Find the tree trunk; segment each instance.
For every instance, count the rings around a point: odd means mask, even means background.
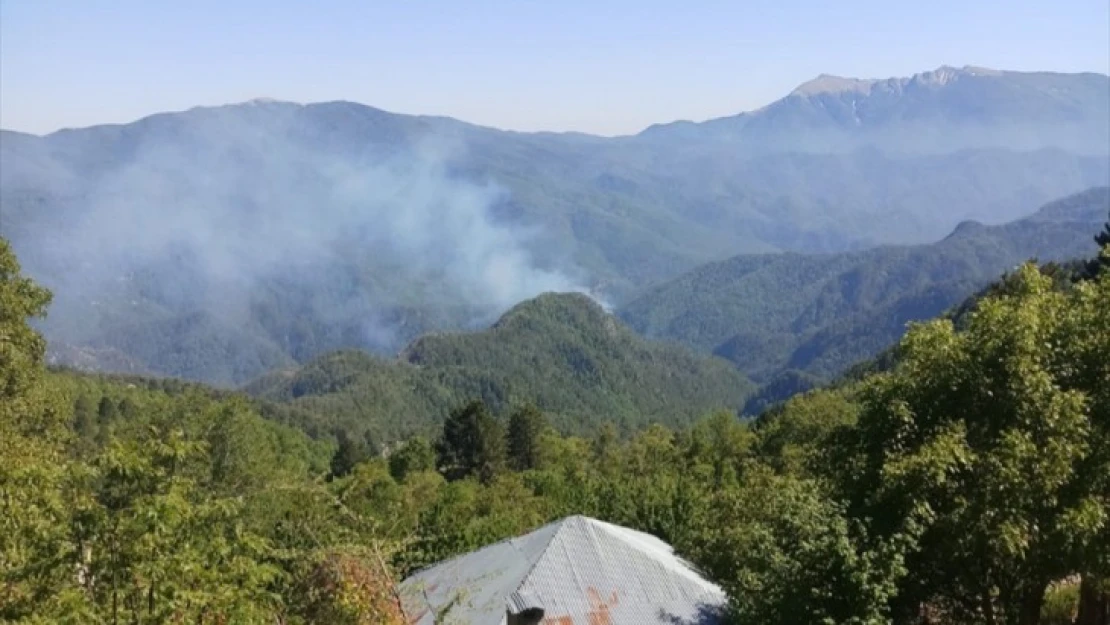
[[[1047,586],[1047,582],[1038,582],[1027,588],[1022,595],[1018,623],[1021,625],[1038,625],[1040,621],[1042,607]]]
[[[1075,625],[1110,625],[1110,594],[1099,589],[1101,579],[1088,575],[1084,575],[1081,582],[1078,614]]]
[[[982,591],[980,596],[981,606],[984,622],[988,625],[995,625],[996,621],[994,611],[994,601],[989,586]]]

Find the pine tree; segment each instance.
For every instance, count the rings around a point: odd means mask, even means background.
[[[351,473],[355,466],[369,458],[370,454],[364,444],[352,438],[346,430],[342,429],[336,432],[338,446],[330,462],[331,478],[338,478],[343,477]]]
[[[545,416],[534,405],[526,405],[513,413],[510,418],[508,432],[508,457],[511,468],[518,471],[523,471],[538,468],[540,463],[541,447],[541,435],[548,425]]]
[[[370,430],[366,430],[363,434],[363,439],[362,443],[363,450],[367,458],[378,456],[381,452],[381,448],[374,434]]]
[[[98,407],[98,421],[100,426],[104,427],[109,425],[119,417],[118,405],[109,397],[105,396],[101,398]]]
[[[1100,251],[1095,258],[1088,262],[1084,276],[1085,278],[1092,279],[1102,271],[1110,270],[1110,219],[1101,231],[1093,239],[1099,247]]]
[[[129,398],[125,397],[119,402],[118,411],[119,416],[126,420],[131,420],[138,417],[138,406]]]
[[[96,408],[91,398],[86,395],[80,395],[74,403],[74,430],[84,439],[91,439],[95,437],[97,429],[97,423]]]
[[[442,435],[436,446],[438,468],[451,480],[476,475],[483,482],[489,482],[503,466],[505,457],[505,439],[503,429],[482,401],[474,400],[451,413],[445,422]]]

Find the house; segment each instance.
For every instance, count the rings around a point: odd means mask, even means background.
[[[415,625],[716,625],[727,598],[719,587],[701,577],[688,563],[676,556],[670,546],[654,536],[587,517],[573,515],[540,528],[528,534],[488,546],[419,571],[402,582],[401,593],[409,621]]]

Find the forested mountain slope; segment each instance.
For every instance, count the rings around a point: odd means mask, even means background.
[[[515,306],[490,328],[481,332],[427,335],[409,345],[396,360],[386,360],[361,352],[346,351],[323,356],[298,369],[273,373],[247,385],[246,391],[264,399],[289,402],[305,411],[332,419],[331,426],[342,426],[353,432],[369,430],[381,441],[435,428],[451,409],[473,398],[481,398],[498,413],[530,401],[549,414],[554,425],[567,432],[590,431],[604,419],[628,431],[656,422],[672,425],[684,424],[715,409],[738,411],[755,386],[726,361],[697,354],[682,347],[650,342],[639,337],[583,294],[547,294]]]
[[[799,370],[825,380],[898,340],[908,321],[931,318],[959,302],[1018,263],[1031,258],[1046,261],[1088,256],[1095,248],[1092,235],[1110,212],[1110,188],[1096,188],[1048,204],[1027,218],[996,227],[966,221],[945,239],[930,245],[877,248],[861,252],[825,255],[745,255],[707,265],[651,290],[620,309],[619,316],[645,336],[670,339],[723,356],[757,379],[767,381],[784,370]]]
[[[348,102],[310,104],[264,101],[159,114],[128,124],[65,130],[42,137],[10,132],[0,134],[0,223],[30,274],[58,294],[42,324],[56,361],[94,369],[140,371],[229,385],[347,346],[391,354],[427,331],[482,328],[518,302],[546,291],[588,291],[616,305],[641,289],[706,263],[744,252],[844,252],[884,243],[917,243],[938,238],[966,219],[998,224],[1015,218],[1058,196],[1110,182],[1108,154],[1072,139],[1106,137],[1106,76],[939,71],[848,90],[822,79],[750,116],[755,139],[728,140],[729,132],[710,121],[693,137],[656,140],[647,136],[605,138],[574,134],[504,132],[445,118],[406,116]],[[952,139],[927,149],[895,150],[910,135]],[[848,137],[810,146],[794,139],[825,136]],[[859,97],[860,124],[841,115]],[[905,119],[927,120],[927,133]]]

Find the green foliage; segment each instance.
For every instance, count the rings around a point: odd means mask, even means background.
[[[1073,581],[1054,584],[1046,590],[1040,617],[1042,625],[1073,625],[1078,612],[1079,596],[1079,585]]]
[[[444,423],[442,435],[436,444],[437,468],[452,479],[474,476],[487,483],[504,468],[506,451],[504,430],[501,425],[489,412],[485,404],[475,399],[451,413]]]
[[[845,475],[856,514],[873,519],[877,532],[894,537],[909,522],[925,526],[921,549],[910,558],[910,567],[925,574],[908,580],[899,600],[926,603],[942,596],[947,610],[965,622],[1027,623],[1039,610],[1047,583],[1103,564],[1099,555],[1108,551],[1105,528],[1110,518],[1105,493],[1110,492],[1110,467],[1105,449],[1108,428],[1107,375],[1110,370],[1110,280],[1081,284],[1069,292],[1053,288],[1052,280],[1029,264],[1019,271],[1008,293],[981,301],[965,332],[956,333],[950,321],[937,321],[914,328],[900,346],[899,362],[892,372],[869,379],[855,436],[855,457]]]
[[[0,240],[0,400],[0,619],[13,623],[160,623],[169,622],[304,623],[314,605],[294,590],[310,581],[305,565],[322,548],[345,554],[368,525],[358,514],[330,518],[325,531],[314,533],[308,544],[280,514],[295,508],[303,517],[333,511],[335,498],[311,475],[324,451],[301,434],[262,420],[242,398],[220,399],[189,389],[173,395],[99,378],[45,373],[42,340],[26,323],[28,316],[40,314],[49,296],[21,276],[5,242]],[[363,616],[353,622],[380,622],[375,606],[355,606],[345,613]],[[393,587],[381,557],[378,577],[370,585],[381,594]],[[97,440],[88,440],[96,405]],[[362,534],[363,542],[378,540]]]
[[[1110,249],[1110,220],[1108,220],[1101,231],[1095,236],[1095,243],[1102,252],[1095,258],[1088,262],[1085,271],[1086,277],[1091,278],[1110,269],[1110,252],[1106,251]]]
[[[343,477],[349,474],[356,465],[370,458],[372,453],[366,444],[354,439],[344,430],[340,430],[337,435],[337,447],[331,461],[331,477]]]
[[[787,369],[776,375],[759,389],[757,393],[748,399],[744,406],[743,413],[749,415],[758,415],[777,403],[799,394],[820,386],[821,380],[811,374],[793,369]]]
[[[197,477],[189,476],[191,463],[205,462],[203,445],[189,440],[182,431],[154,427],[140,439],[115,442],[92,463],[93,499],[80,507],[78,529],[82,553],[86,554],[81,575],[90,600],[114,622],[164,622],[171,619],[200,620],[210,614],[241,622],[262,622],[275,612],[277,601],[267,590],[280,571],[263,561],[268,545],[264,538],[241,528],[241,503],[235,499],[214,497],[203,491]]]
[[[7,242],[0,237],[0,619],[17,621],[30,618],[43,623],[66,613],[77,599],[67,585],[67,571],[60,565],[72,557],[73,545],[66,538],[71,515],[66,492],[71,476],[71,466],[63,452],[69,436],[65,405],[44,380],[43,362],[45,342],[27,323],[28,318],[43,315],[51,295],[21,275],[19,266]]]
[[[526,405],[514,410],[510,417],[507,434],[507,455],[510,467],[518,471],[529,470],[539,468],[543,453],[542,446],[542,435],[548,427],[545,416],[535,406]]]
[[[407,572],[531,530],[553,518],[547,499],[534,495],[518,474],[501,474],[484,486],[473,479],[454,481],[442,486],[434,499],[420,511],[416,526],[415,539],[398,557],[398,569]]]
[[[775,475],[765,470],[748,471],[743,488],[724,491],[715,497],[705,527],[691,540],[690,556],[719,581],[730,596],[733,616],[737,624],[781,623],[785,624],[876,625],[889,622],[889,600],[898,592],[896,583],[905,572],[898,549],[886,548],[861,549],[862,540],[843,510],[810,481]]]
[[[341,625],[407,625],[404,615],[390,584],[389,571],[381,561],[370,554],[361,557],[340,552],[325,554],[318,558],[306,582],[311,599],[305,612],[308,622]]]
[[[271,401],[290,401],[306,417],[300,426],[341,427],[353,433],[369,429],[382,441],[394,441],[415,434],[432,435],[448,412],[473,398],[479,398],[497,414],[505,414],[517,405],[532,402],[563,432],[589,432],[600,420],[612,420],[631,430],[655,422],[680,426],[716,409],[738,410],[753,389],[749,381],[723,360],[696,355],[685,348],[648,342],[640,339],[583,294],[548,294],[524,303],[505,314],[492,328],[483,332],[427,336],[413,343],[401,356],[401,362],[384,361],[359,352],[340,352],[319,359],[294,372],[276,372],[246,387],[253,395]]]
[[[397,482],[404,482],[407,475],[434,470],[436,463],[436,454],[435,449],[430,441],[424,437],[416,436],[402,443],[399,448],[391,453],[388,460],[390,473]]]
[[[98,407],[98,423],[105,427],[110,427],[119,415],[117,404],[112,398],[106,396],[101,398]]]
[[[964,300],[1004,271],[1034,256],[1042,261],[1068,259],[1091,252],[1090,229],[1100,222],[1110,201],[1110,188],[1097,188],[1050,203],[1030,217],[996,227],[967,222],[938,243],[908,247],[878,247],[865,251],[823,255],[746,255],[703,266],[650,290],[621,307],[619,314],[633,328],[647,336],[670,339],[727,358],[752,377],[775,386],[784,382],[773,377],[785,370],[799,370],[822,379],[832,379],[854,363],[874,355],[898,340],[909,322],[932,318]],[[765,393],[778,400],[785,397],[769,388]]]
[[[74,416],[73,425],[74,429],[79,436],[84,439],[89,439],[94,438],[98,429],[98,422],[97,411],[90,397],[86,395],[80,395],[74,403]]]
[[[834,390],[821,390],[793,397],[779,408],[763,413],[755,422],[754,427],[758,435],[758,455],[763,462],[786,474],[806,476],[819,476],[836,475],[835,458],[830,458],[829,451],[834,448],[842,431],[854,426],[859,410],[852,386]]]
[[[681,429],[634,419],[589,421],[588,437],[566,436],[544,424],[545,414],[524,403],[510,413],[507,430],[482,399],[454,405],[435,444],[417,436],[392,446],[379,458],[367,430],[333,430],[328,415],[172,381],[45,372],[41,341],[22,317],[0,314],[0,394],[0,555],[0,619],[32,623],[278,622],[401,623],[393,576],[520,534],[563,516],[582,513],[662,537],[729,592],[731,615],[737,623],[859,624],[980,623],[998,625],[1066,622],[1076,610],[1075,582],[1080,579],[1079,616],[1105,607],[1110,549],[1110,273],[1075,281],[1070,267],[1039,270],[1028,264],[988,290],[973,305],[909,331],[885,364],[835,387],[810,391],[768,409],[751,425],[729,410],[677,421]],[[489,348],[483,336],[418,344],[407,356],[414,370],[476,366],[475,358],[545,358],[513,341],[591,311],[544,302],[545,315],[509,314],[495,330],[520,353]],[[264,382],[303,397],[357,397],[364,416],[376,397],[356,354],[341,354],[304,374]],[[0,309],[40,313],[47,296],[19,276],[14,260],[0,255]],[[575,375],[606,377],[608,369],[574,351]],[[280,421],[337,433],[338,443],[315,441]]]

